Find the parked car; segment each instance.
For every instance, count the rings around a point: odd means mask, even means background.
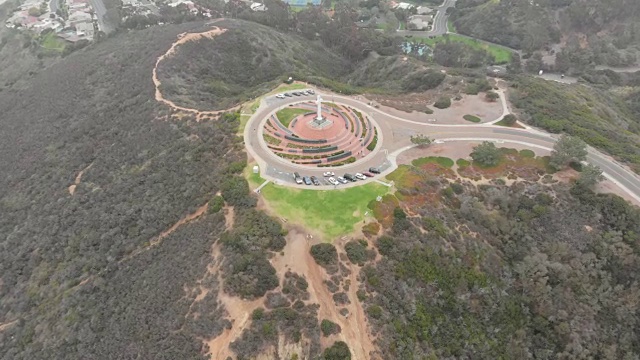
[[[298,96],[302,95],[300,92],[296,91],[292,93],[293,95]]]
[[[312,185],[312,181],[311,180],[308,176],[304,176],[306,177],[303,177],[303,182],[304,180],[305,185]]]
[[[316,93],[315,92],[313,89],[309,89],[305,91],[309,92],[308,93],[312,95]]]
[[[363,176],[364,175],[368,177],[374,177],[374,174],[373,174],[369,172],[363,172]]]
[[[301,184],[303,183],[303,179],[302,178],[298,172],[294,172],[293,176],[295,181],[297,184]]]
[[[342,177],[337,177],[337,181],[338,181],[343,184],[347,184],[348,182],[349,181]]]
[[[380,174],[380,170],[379,169],[375,167],[371,167],[370,169],[369,167],[369,172],[373,173],[374,174]]]
[[[292,97],[292,94],[290,93],[285,93],[283,94],[287,97]]]
[[[356,173],[354,176],[356,179],[361,180],[366,180],[367,177],[360,173]]]
[[[335,173],[333,172],[324,172],[323,175],[325,177],[330,177],[335,176]]]
[[[321,185],[317,177],[315,176],[311,176],[311,181],[312,181],[314,185],[318,186]]]
[[[347,173],[343,175],[344,178],[349,181],[353,182],[357,181],[357,179],[354,175]]]
[[[304,90],[306,91],[302,91],[301,94],[307,96],[305,95],[309,95],[308,91]]]
[[[281,94],[279,94],[275,96],[276,98],[280,99],[284,99],[285,97],[285,95]]]
[[[331,177],[329,177],[328,180],[329,183],[333,185],[338,185],[339,183],[335,178]]]

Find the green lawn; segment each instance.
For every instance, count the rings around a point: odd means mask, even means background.
[[[41,46],[46,49],[49,50],[53,50],[61,52],[65,49],[65,44],[63,40],[57,38],[55,34],[55,33],[52,32],[44,36],[41,41]]]
[[[480,123],[481,121],[482,120],[478,117],[473,115],[467,114],[468,115],[464,115],[463,118],[468,121],[475,123]]]
[[[286,108],[281,110],[276,113],[276,116],[280,122],[280,123],[286,127],[288,127],[291,122],[296,116],[307,113],[312,111],[307,109],[293,108]]]
[[[323,234],[325,241],[333,241],[340,236],[354,231],[354,225],[364,220],[366,212],[370,211],[366,206],[378,196],[382,196],[386,194],[389,188],[377,183],[372,183],[342,190],[330,190],[324,191],[295,189],[270,183],[261,189],[261,194],[278,217],[286,218],[291,222],[300,224],[312,231],[316,231]],[[254,164],[250,164],[244,173],[253,190],[265,181],[257,174],[253,174],[251,169]]]
[[[412,41],[420,42],[433,47],[436,43],[445,41],[448,39],[451,41],[462,42],[473,47],[474,48],[486,50],[490,55],[492,55],[496,64],[503,64],[511,61],[512,53],[508,50],[498,46],[489,44],[455,34],[447,34],[443,36],[431,38],[419,37],[412,37]]]

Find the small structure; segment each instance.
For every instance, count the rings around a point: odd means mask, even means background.
[[[252,169],[254,174],[258,174],[259,172],[259,166],[256,165],[252,167],[254,168]]]
[[[254,2],[250,5],[250,9],[253,11],[266,11],[267,9],[267,8],[264,3]]]
[[[410,29],[421,30],[425,30],[429,28],[433,18],[431,15],[413,15],[409,17],[408,22],[408,26]]]

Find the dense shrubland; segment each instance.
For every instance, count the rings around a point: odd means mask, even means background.
[[[378,347],[386,359],[437,358],[536,358],[587,357],[615,359],[638,356],[640,349],[637,343],[639,318],[635,308],[640,292],[638,275],[640,268],[639,239],[640,229],[640,211],[614,195],[596,195],[583,186],[555,185],[545,186],[533,183],[520,183],[509,187],[500,182],[478,186],[463,184],[463,191],[446,193],[449,182],[419,170],[413,170],[405,176],[415,185],[399,188],[400,207],[393,211],[393,223],[376,243],[383,260],[365,265],[361,274],[366,292],[362,295]],[[409,205],[412,216],[402,210]]]
[[[2,93],[0,100],[0,122],[3,130],[0,136],[0,235],[0,323],[17,322],[0,332],[0,359],[123,358],[129,356],[148,358],[200,358],[203,337],[215,336],[225,325],[224,310],[218,307],[216,297],[218,284],[215,277],[206,277],[206,264],[211,262],[211,245],[222,234],[224,221],[221,213],[203,216],[149,247],[159,234],[206,203],[220,189],[227,167],[244,157],[236,143],[237,116],[214,122],[171,121],[166,118],[170,111],[154,101],[150,72],[155,58],[164,52],[180,32],[195,30],[195,24],[166,28],[164,32],[144,31],[107,40],[98,46],[71,55],[64,61],[36,75],[25,89]],[[197,293],[190,290],[199,280],[204,287],[212,289],[204,299],[190,307]],[[67,190],[82,169],[86,169],[72,195]],[[192,310],[207,316],[194,316]]]

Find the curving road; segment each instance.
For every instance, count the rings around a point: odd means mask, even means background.
[[[316,168],[293,164],[275,155],[268,150],[262,136],[262,126],[270,115],[290,104],[306,100],[314,100],[313,96],[288,98],[281,100],[270,97],[263,99],[259,108],[248,122],[244,132],[245,143],[250,154],[258,163],[263,178],[279,183],[285,183],[289,186],[311,189],[325,190],[335,187],[330,185],[316,186],[300,186],[293,182],[293,172],[298,172],[304,175],[314,175],[321,178],[324,171],[334,171],[338,177],[343,174],[367,171],[368,167],[380,167],[383,173],[378,179],[397,168],[396,158],[400,153],[413,147],[409,137],[418,134],[424,134],[434,139],[444,141],[481,141],[485,140],[521,144],[529,147],[549,150],[553,148],[556,138],[551,135],[528,127],[524,129],[510,128],[495,126],[491,123],[468,125],[447,125],[407,120],[384,112],[354,98],[327,93],[320,93],[325,100],[337,102],[351,106],[363,111],[377,124],[379,132],[379,145],[372,153],[354,163],[331,169],[327,168]],[[600,167],[606,177],[640,203],[640,177],[608,156],[590,147],[587,161]],[[504,94],[499,92],[503,106],[503,112],[508,113]],[[340,188],[358,186],[364,182],[340,185]],[[375,181],[376,178],[367,181]]]

